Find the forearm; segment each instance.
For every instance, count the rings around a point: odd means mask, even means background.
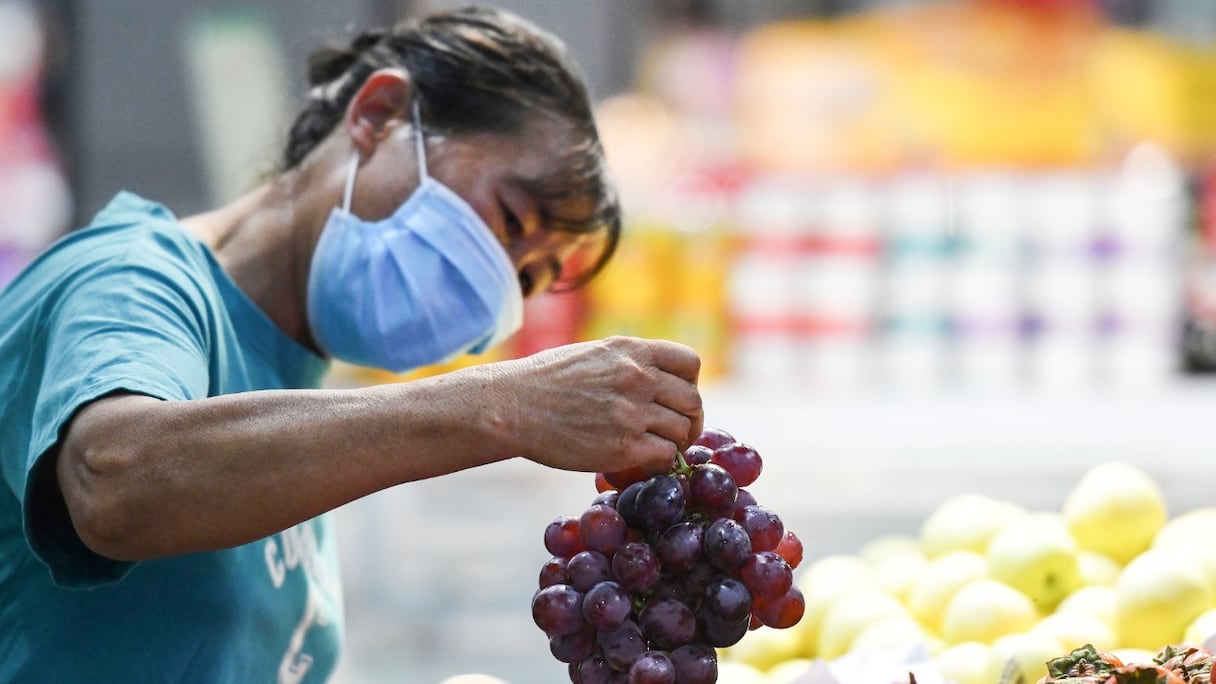
[[[461,470],[511,456],[500,417],[486,400],[489,381],[486,373],[461,373],[415,382],[352,390],[281,391],[252,392],[192,401],[166,402],[140,396],[124,396],[98,401],[82,410],[72,424],[59,455],[57,474],[72,519],[83,540],[98,552],[117,559],[132,560],[229,547],[252,541],[393,485]]]

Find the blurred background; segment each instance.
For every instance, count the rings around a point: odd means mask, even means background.
[[[607,152],[627,213],[626,232],[616,261],[585,291],[531,300],[525,328],[500,350],[402,377],[337,365],[330,382],[343,386],[395,381],[611,334],[664,337],[690,344],[702,354],[707,421],[758,447],[767,469],[752,491],[803,538],[809,558],[854,550],[878,534],[915,532],[927,513],[954,492],[981,492],[1033,507],[1055,508],[1083,470],[1106,459],[1136,463],[1157,478],[1174,513],[1212,502],[1212,437],[1206,428],[1216,397],[1209,375],[1216,366],[1216,4],[1208,0],[777,0],[744,3],[727,0],[505,0],[500,3],[563,37],[588,75]],[[119,189],[133,190],[185,215],[231,199],[274,168],[285,127],[303,93],[305,55],[364,26],[456,3],[394,0],[160,0],[0,0],[0,250],[0,286],[53,239],[84,223]],[[591,478],[511,462],[384,492],[341,509],[349,646],[339,681],[431,684],[461,672],[488,672],[518,684],[567,681],[526,608],[545,554],[540,532],[556,515],[578,515],[594,495]]]

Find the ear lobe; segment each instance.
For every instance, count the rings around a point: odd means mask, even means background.
[[[353,142],[364,158],[369,157],[378,143],[390,133],[394,124],[409,121],[408,106],[411,95],[411,84],[407,73],[399,69],[382,69],[371,74],[353,97],[347,111],[346,118]]]

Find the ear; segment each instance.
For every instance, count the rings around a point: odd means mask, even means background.
[[[409,105],[412,89],[408,74],[402,69],[382,69],[372,73],[352,98],[346,114],[346,120],[353,143],[363,158],[370,157],[377,144],[391,133],[394,123],[409,122]]]

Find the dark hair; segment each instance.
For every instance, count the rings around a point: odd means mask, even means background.
[[[568,126],[574,143],[557,172],[529,183],[526,189],[539,199],[545,226],[578,234],[604,233],[603,249],[582,275],[567,287],[581,286],[605,266],[620,240],[620,210],[616,195],[606,177],[602,149],[584,76],[559,39],[512,13],[493,8],[472,7],[403,21],[390,29],[368,30],[354,37],[347,47],[323,49],[309,57],[308,76],[311,89],[307,102],[290,128],[283,161],[286,170],[295,167],[336,127],[355,93],[376,69],[402,66],[408,73],[426,125],[450,134],[471,133],[518,134],[538,115],[552,117]],[[589,207],[575,215],[562,215],[556,206],[573,204]]]

